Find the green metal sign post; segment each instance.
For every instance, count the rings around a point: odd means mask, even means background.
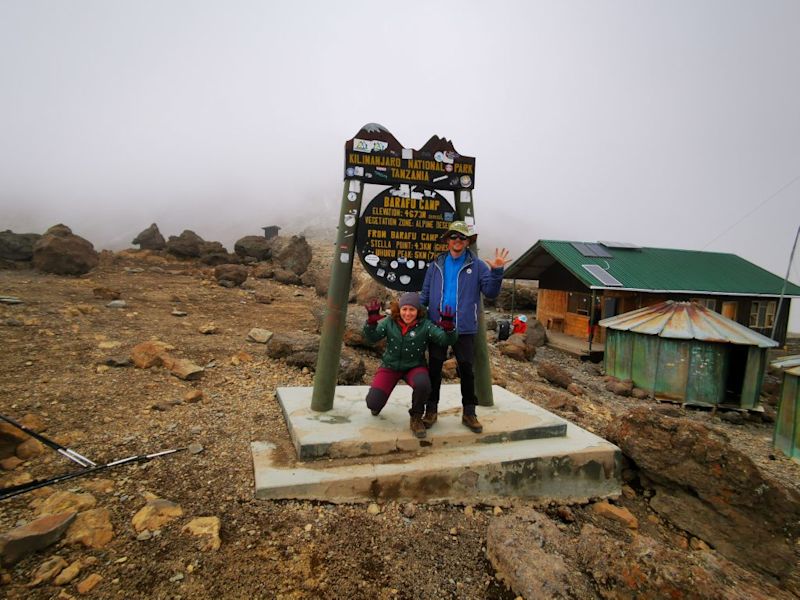
[[[357,179],[345,179],[338,226],[336,243],[327,297],[327,305],[321,332],[321,337],[314,382],[311,409],[322,413],[332,409],[343,340],[349,293],[352,277],[352,269],[360,210],[364,186]]]

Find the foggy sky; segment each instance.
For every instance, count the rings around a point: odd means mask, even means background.
[[[451,139],[460,153],[476,157],[475,209],[482,250],[505,244],[517,257],[538,239],[615,240],[650,246],[733,252],[783,277],[800,214],[800,4],[794,0],[740,1],[433,2],[267,2],[3,0],[0,13],[0,229],[39,233],[61,221],[100,248],[121,249],[153,221],[166,237],[188,229],[228,245],[268,224],[280,224],[288,234],[310,224],[334,227],[341,193],[344,144],[366,122],[382,123],[406,146],[420,148],[433,133]],[[800,332],[800,310],[795,301],[791,329]],[[800,282],[800,265],[795,265],[791,279]]]

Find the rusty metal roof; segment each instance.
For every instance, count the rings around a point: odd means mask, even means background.
[[[782,357],[775,360],[771,361],[770,365],[774,367],[779,368],[792,375],[800,376],[800,355],[791,355]]]
[[[694,302],[683,302],[667,301],[659,304],[601,320],[600,325],[611,329],[636,332],[647,335],[656,335],[660,337],[678,339],[695,339],[704,341],[758,346],[763,348],[779,346],[777,342]]]

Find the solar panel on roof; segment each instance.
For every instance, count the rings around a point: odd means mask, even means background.
[[[629,243],[625,242],[607,241],[602,241],[602,239],[599,243],[606,247],[611,248],[626,249],[630,249],[641,250],[641,247],[634,244]]]
[[[585,264],[581,266],[595,277],[599,281],[604,285],[613,286],[623,286],[623,284],[602,267],[598,265],[589,264]]]
[[[613,256],[604,248],[600,244],[592,243],[571,242],[572,246],[585,257],[600,258],[612,258]]]

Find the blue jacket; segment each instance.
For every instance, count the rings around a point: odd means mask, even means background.
[[[465,261],[458,275],[456,316],[455,323],[459,334],[473,334],[477,332],[478,312],[481,292],[486,298],[495,298],[499,293],[502,281],[504,268],[491,269],[484,261],[477,258],[467,248]],[[444,266],[447,253],[443,253],[428,267],[420,296],[421,303],[428,307],[429,318],[435,322],[439,321],[443,295],[444,277]]]

